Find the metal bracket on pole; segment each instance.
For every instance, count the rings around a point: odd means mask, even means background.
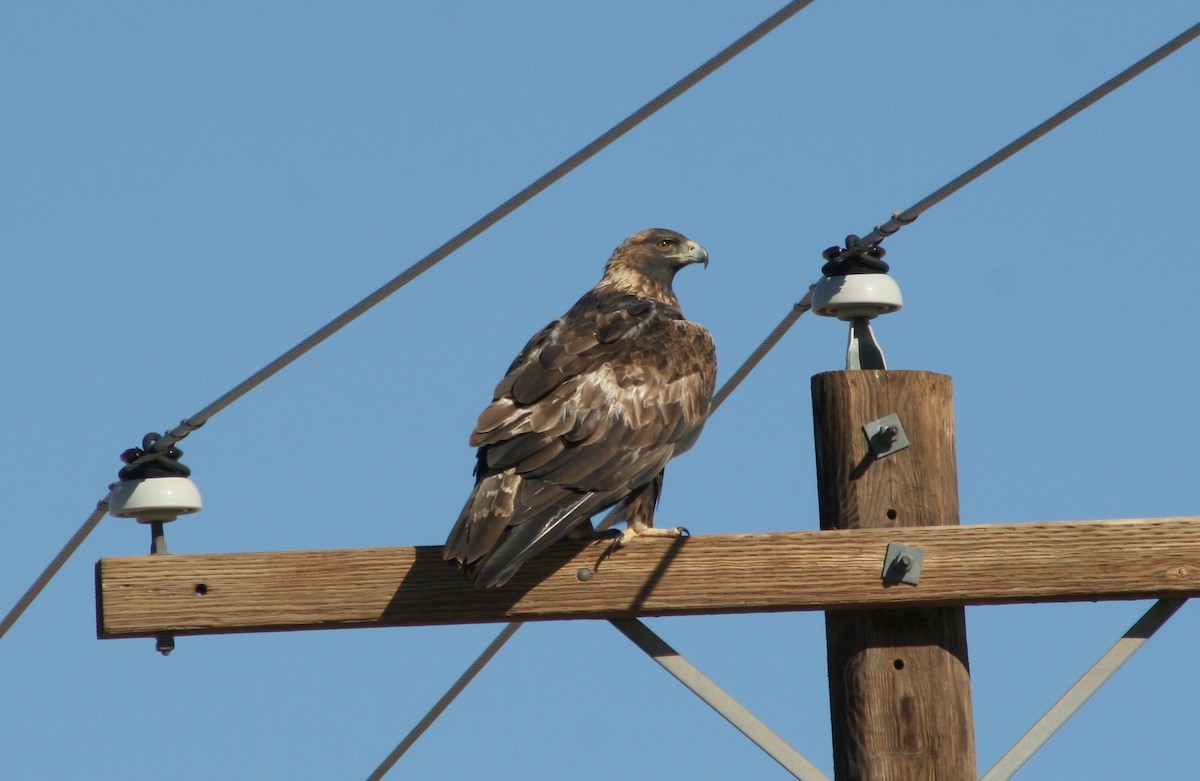
[[[648,627],[636,618],[610,620],[612,624],[678,680],[685,685],[800,781],[831,781],[828,777],[762,722],[670,646]]]
[[[861,273],[865,271],[886,271],[887,266],[876,257],[859,255],[860,261],[873,257],[874,262],[858,268],[862,263],[850,262],[851,270],[845,271],[827,264],[822,274],[834,274],[823,278],[812,289],[813,311],[819,315],[835,317],[849,323],[849,336],[847,349],[846,366],[847,370],[887,370],[886,361],[869,322],[876,316],[899,310],[903,304],[899,286],[885,273]],[[853,244],[854,237],[847,237],[848,245]],[[880,257],[883,249],[877,248]]]
[[[863,425],[863,431],[867,438],[869,447],[874,457],[878,459],[892,454],[910,446],[910,442],[897,414],[893,413]]]
[[[924,552],[922,548],[914,546],[910,546],[897,542],[890,542],[887,547],[881,577],[885,582],[894,583],[906,583],[918,586],[922,567]]]
[[[855,317],[850,320],[850,326],[847,350],[846,369],[851,370],[887,370],[885,357],[871,327],[869,318],[863,317]]]

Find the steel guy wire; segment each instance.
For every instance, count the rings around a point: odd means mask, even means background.
[[[814,0],[795,0],[786,5],[564,161],[353,306],[192,416],[166,432],[157,443],[164,448],[170,447],[197,429],[214,416],[460,248],[591,158],[748,48],[811,3]],[[14,623],[103,517],[102,513],[88,519],[11,610],[0,627],[0,639]],[[132,469],[141,463],[140,459],[129,465]],[[101,502],[107,505],[108,496]]]

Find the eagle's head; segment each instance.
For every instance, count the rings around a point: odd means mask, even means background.
[[[708,264],[708,254],[702,246],[679,233],[668,229],[653,228],[638,232],[621,243],[613,253],[605,267],[604,281],[623,292],[664,301],[673,305],[678,304],[672,289],[672,283],[675,273],[685,266],[697,263]]]

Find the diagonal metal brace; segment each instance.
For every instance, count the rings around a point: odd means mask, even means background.
[[[611,623],[676,678],[775,760],[796,778],[802,781],[831,781],[828,777],[762,722],[670,646],[652,630],[636,618],[611,619]]]
[[[1028,759],[1045,744],[1060,727],[1075,714],[1092,695],[1170,619],[1186,600],[1182,599],[1160,599],[1003,755],[980,781],[1006,781],[1023,766]]]

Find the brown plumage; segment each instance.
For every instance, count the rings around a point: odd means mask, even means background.
[[[624,501],[628,525],[621,543],[638,535],[679,536],[681,529],[652,529],[654,509],[661,489],[666,462],[695,443],[709,410],[716,374],[715,346],[707,329],[684,319],[671,285],[676,272],[684,266],[709,260],[704,248],[673,231],[651,228],[626,239],[608,260],[602,280],[561,317],[530,339],[495,389],[494,400],[480,415],[469,444],[478,447],[475,487],[446,542],[444,556],[462,566],[478,588],[504,584],[525,561],[608,507]]]

